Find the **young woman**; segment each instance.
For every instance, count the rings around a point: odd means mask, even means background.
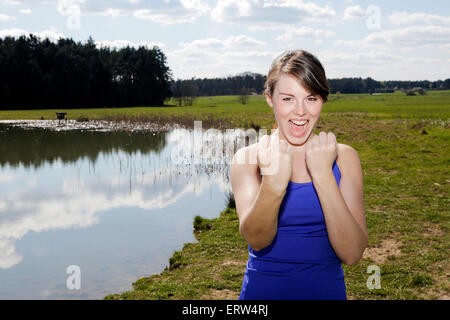
[[[257,143],[238,150],[234,156],[231,168],[231,181],[240,223],[239,229],[248,244],[249,256],[239,299],[347,299],[342,264],[353,265],[359,261],[366,247],[368,239],[363,201],[363,176],[358,154],[352,147],[337,142],[334,134],[322,132],[318,135],[312,133],[319,120],[323,105],[327,100],[329,89],[324,69],[318,59],[306,51],[299,50],[286,52],[274,60],[267,78],[265,95],[268,105],[273,109],[278,128],[271,136],[265,135]],[[258,163],[249,163],[253,154]]]

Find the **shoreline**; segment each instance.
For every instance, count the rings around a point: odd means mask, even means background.
[[[131,285],[134,289],[120,293],[113,293],[105,296],[103,300],[217,300],[237,300],[239,295],[248,256],[247,242],[239,235],[239,222],[236,210],[228,205],[217,218],[206,219],[196,215],[193,222],[193,231],[197,241],[193,243],[185,243],[181,249],[174,252],[169,260],[169,264],[161,273],[146,277],[141,277]]]
[[[166,117],[156,116],[134,117],[108,117],[105,119],[75,119],[53,120],[41,119],[4,119],[0,120],[0,125],[3,125],[28,129],[44,129],[54,131],[68,131],[72,130],[89,131],[109,132],[116,131],[135,131],[166,132],[175,129],[195,129],[194,121],[201,121],[201,125],[203,129],[214,129],[225,130],[233,128],[243,129],[245,130],[251,128],[258,130],[262,128],[259,124],[244,122],[240,123],[234,119],[218,118],[211,115],[203,115],[196,117],[189,115]]]
[[[40,129],[56,131],[67,131],[71,130],[92,131],[108,132],[113,131],[149,131],[153,132],[160,131],[168,131],[172,128],[180,126],[176,124],[170,124],[162,125],[158,123],[144,122],[119,121],[97,120],[82,121],[72,120],[62,120],[60,124],[58,120],[0,120],[0,125],[5,125],[14,127],[18,127],[26,129]]]

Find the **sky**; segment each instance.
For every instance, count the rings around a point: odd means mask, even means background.
[[[443,80],[450,77],[450,0],[418,1],[414,0],[376,1],[352,0],[332,1],[274,0],[43,0],[0,0],[0,37],[32,34],[55,41],[62,37],[84,42],[91,36],[98,47],[105,46],[120,48],[126,46],[158,46],[165,54],[174,79],[226,77],[248,71],[267,74],[273,59],[286,50],[301,49],[306,50],[317,56],[324,66],[328,78],[359,77],[371,77],[377,80]]]

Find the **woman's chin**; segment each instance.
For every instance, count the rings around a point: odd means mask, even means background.
[[[309,137],[311,133],[310,131],[306,131],[305,134],[300,137],[297,137],[290,134],[286,138],[288,141],[290,145],[299,147],[304,146],[309,139]]]

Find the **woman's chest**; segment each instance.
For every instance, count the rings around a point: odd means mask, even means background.
[[[289,183],[285,196],[280,206],[278,220],[278,227],[292,227],[301,228],[307,233],[325,229],[325,220],[320,202],[312,183],[297,184]]]

